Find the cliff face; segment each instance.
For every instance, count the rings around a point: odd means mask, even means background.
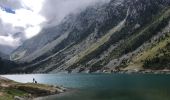
[[[61,24],[54,27],[44,29],[39,35],[25,42],[25,43],[12,53],[11,58],[14,61],[27,63],[26,66],[17,70],[23,70],[27,72],[44,72],[51,73],[49,72],[72,71],[77,72],[90,71],[90,72],[106,70],[113,70],[118,68],[127,69],[141,69],[146,68],[147,64],[151,64],[148,62],[157,55],[153,54],[154,56],[150,58],[150,55],[145,53],[151,49],[151,48],[158,47],[160,42],[169,39],[169,29],[170,10],[169,8],[170,4],[170,0],[112,0],[108,3],[100,4],[99,3],[94,6],[90,6],[83,11],[77,14],[71,14],[64,19]],[[144,53],[145,57],[138,59]],[[165,48],[167,48],[167,42],[166,44]],[[166,49],[168,53],[169,49]],[[167,63],[167,68],[169,65]],[[163,49],[164,47],[160,47]],[[160,51],[156,51],[157,53]],[[149,52],[153,53],[152,51]]]

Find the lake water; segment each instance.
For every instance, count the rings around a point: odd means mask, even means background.
[[[25,83],[26,82],[32,82],[33,77],[34,78],[40,83],[42,83],[54,85],[61,85],[67,88],[71,88],[74,90],[70,92],[44,98],[43,100],[170,100],[170,75],[162,75],[142,74],[30,74],[28,75],[8,75],[2,76],[16,81]]]

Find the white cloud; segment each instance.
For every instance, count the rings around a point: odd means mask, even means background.
[[[6,3],[5,0],[4,1],[0,1],[0,8],[2,5],[2,8],[5,7],[9,7],[9,5],[12,10],[15,10],[15,14],[9,13],[3,10],[4,9],[0,9],[0,25],[2,29],[0,31],[0,44],[11,46],[16,46],[16,47],[20,45],[20,42],[19,42],[22,37],[16,38],[11,35],[14,34],[18,32],[22,32],[27,39],[31,38],[39,33],[41,29],[40,24],[45,21],[45,18],[41,15],[39,13],[43,5],[43,0],[17,0],[16,5],[20,6],[19,5],[19,1],[21,6],[20,7],[14,6],[16,7],[10,6],[13,2],[15,6],[15,2],[12,0],[6,0]]]
[[[0,6],[12,7],[10,8],[14,9],[17,9],[23,7],[21,4],[21,0],[0,0]]]
[[[27,8],[30,9],[36,13],[39,13],[41,10],[43,6],[44,2],[44,0],[21,0],[22,4],[23,5]]]
[[[36,35],[41,31],[41,27],[39,26],[33,26],[35,27],[30,27],[26,29],[25,34],[26,37],[29,38],[30,38]]]
[[[15,39],[10,35],[8,36],[0,36],[0,45],[6,45],[12,47],[16,47],[20,45],[20,41],[19,38],[15,38]]]
[[[38,14],[35,13],[29,10],[23,9],[18,9],[15,14],[8,13],[4,11],[0,10],[1,18],[1,20],[5,23],[11,24],[13,27],[22,27],[27,28],[27,26],[35,26],[41,24],[44,20],[45,22],[45,18],[44,18]]]
[[[77,13],[83,10],[89,6],[91,6],[97,3],[101,3],[101,4],[111,1],[109,0],[45,0],[44,3],[44,5],[41,12],[42,15],[45,16],[48,21],[52,23],[49,24],[48,22],[49,26],[50,26],[58,24],[68,15],[71,13]]]
[[[10,8],[15,11],[15,14],[7,12],[2,9],[0,9],[0,44],[15,47],[19,46],[24,40],[32,38],[40,32],[42,27],[52,26],[60,23],[64,18],[65,17],[71,13],[76,13],[84,9],[90,5],[92,5],[96,3],[97,2],[107,2],[111,0],[0,0],[0,8],[3,7],[1,8],[5,7]],[[24,35],[15,35],[15,33],[21,33]],[[15,37],[18,36],[17,38]]]
[[[6,11],[0,10],[0,16],[2,17],[0,17],[3,22],[3,23],[7,23],[13,26],[14,27],[21,27],[25,28],[26,31],[28,27],[29,30],[31,26],[32,29],[37,29],[37,26],[39,26],[42,22],[46,21],[44,20],[46,19],[37,12],[39,10],[40,12],[40,8],[38,7],[34,7],[35,5],[31,5],[31,4],[30,2],[28,2],[28,3],[27,7],[31,7],[33,9],[31,10],[30,10],[22,8],[16,10],[15,13],[15,14],[4,12]],[[32,31],[34,32],[30,33],[31,34],[28,38],[32,38],[30,36],[34,36],[38,34],[37,32],[35,33],[32,33],[35,32],[36,31]],[[32,0],[25,0],[23,1],[32,1],[34,3],[32,3],[33,4],[35,3]],[[36,27],[36,28],[32,28],[35,27]]]

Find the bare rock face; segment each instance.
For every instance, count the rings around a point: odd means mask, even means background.
[[[102,4],[98,4],[89,7],[83,11],[77,14],[71,14],[64,19],[60,24],[54,27],[43,29],[41,33],[37,36],[27,41],[21,46],[11,54],[11,59],[18,62],[27,63],[22,69],[23,71],[30,72],[39,72],[54,73],[63,71],[74,72],[83,72],[87,71],[92,72],[108,69],[114,69],[119,66],[124,66],[131,61],[134,55],[139,53],[144,46],[143,46],[147,41],[152,40],[152,37],[156,36],[167,24],[163,24],[164,19],[165,20],[169,21],[169,17],[168,12],[170,4],[170,0],[112,0],[108,3]]]
[[[15,95],[14,100],[25,100],[25,99],[18,96],[16,96]]]

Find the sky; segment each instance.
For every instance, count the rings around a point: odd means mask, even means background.
[[[0,45],[4,45],[10,47],[16,48],[21,45],[24,41],[33,37],[40,33],[43,27],[51,27],[51,26],[59,24],[65,17],[71,13],[76,13],[81,11],[91,5],[93,5],[97,3],[98,2],[107,2],[110,0],[0,0]]]

